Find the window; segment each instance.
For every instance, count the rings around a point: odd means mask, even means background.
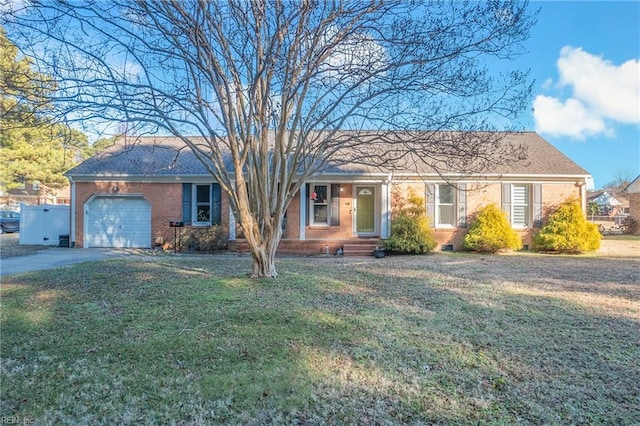
[[[511,204],[511,223],[513,227],[518,227],[522,228],[530,226],[530,185],[512,185],[511,192],[512,201]]]
[[[209,185],[195,185],[196,190],[195,205],[196,211],[195,218],[195,222],[200,223],[210,223],[211,219],[211,193]]]
[[[329,206],[330,202],[328,194],[328,185],[312,185],[311,188],[312,191],[310,195],[311,199],[311,225],[329,225]]]
[[[38,191],[40,188],[39,182],[36,181],[32,183],[32,190],[34,191]]]
[[[436,221],[437,226],[451,227],[455,226],[455,194],[456,192],[454,186],[450,185],[437,185],[437,193],[436,202],[437,204]]]
[[[537,183],[529,184],[512,184],[504,183],[502,189],[502,209],[508,216],[511,224],[513,228],[525,228],[532,227],[536,228],[541,227],[543,223],[542,208],[542,185]]]
[[[467,184],[463,182],[459,182],[455,184],[438,184],[428,183],[426,186],[426,214],[429,221],[429,226],[433,228],[445,228],[466,227],[467,223],[466,202]]]
[[[221,193],[219,184],[215,183],[211,184],[183,184],[183,221],[188,224],[192,224],[195,226],[207,226],[221,223]]]

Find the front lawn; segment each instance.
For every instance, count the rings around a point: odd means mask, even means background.
[[[543,424],[640,424],[640,259],[612,259],[560,256],[484,256],[461,253],[376,259],[322,258],[280,259],[277,279],[253,281],[242,275],[251,268],[248,257],[216,256],[158,256],[154,261],[108,261],[2,279],[1,416],[46,423],[79,424],[205,424],[218,423],[267,424],[526,423]]]

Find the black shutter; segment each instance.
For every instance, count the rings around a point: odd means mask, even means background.
[[[187,183],[183,183],[182,187],[182,221],[187,225],[191,224],[192,200],[192,184]]]
[[[340,184],[331,184],[331,211],[330,226],[340,226]]]
[[[212,224],[216,225],[221,223],[221,188],[219,184],[213,183],[211,186],[211,210],[212,208],[211,216]]]

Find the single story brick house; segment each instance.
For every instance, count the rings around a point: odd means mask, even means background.
[[[480,176],[456,174],[443,175],[427,169],[416,171],[387,171],[363,166],[334,168],[302,186],[288,209],[279,251],[313,253],[344,248],[345,255],[363,250],[359,243],[373,245],[390,235],[393,200],[412,189],[425,199],[425,206],[436,239],[443,249],[459,249],[469,221],[480,207],[492,203],[502,206],[513,226],[521,235],[525,245],[530,244],[532,234],[554,208],[569,198],[579,198],[586,212],[586,184],[590,174],[534,132],[508,133],[504,143],[525,144],[528,148],[527,161]],[[138,137],[135,144],[120,141],[104,152],[89,159],[67,172],[71,185],[71,241],[77,247],[151,247],[162,241],[173,242],[175,228],[169,227],[170,221],[183,221],[188,229],[222,226],[232,249],[243,249],[242,238],[226,196],[203,165],[176,137]]]
[[[630,215],[636,222],[640,224],[640,174],[624,189],[628,195],[629,203],[629,211]],[[640,226],[636,226],[634,233],[636,235],[640,235]]]

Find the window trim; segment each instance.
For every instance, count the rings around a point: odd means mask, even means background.
[[[320,227],[327,227],[331,226],[331,207],[332,203],[331,188],[331,183],[311,183],[310,186],[310,193],[308,194],[309,202],[309,226]],[[315,206],[326,206],[326,222],[315,222]],[[326,187],[326,197],[323,203],[316,203],[312,197],[313,193],[317,194],[316,187]]]
[[[212,221],[212,203],[211,188],[211,184],[193,184],[192,188],[193,194],[192,199],[193,201],[192,206],[192,210],[193,226],[210,226]],[[209,209],[209,219],[205,221],[198,220],[198,207],[206,205]],[[198,187],[207,187],[208,200],[201,202],[198,201]]]
[[[214,195],[214,185],[220,185],[214,182],[212,183],[194,183],[190,184],[191,188],[190,189],[191,197],[187,200],[183,199],[183,213],[185,202],[189,207],[191,215],[191,220],[190,225],[194,227],[207,227],[221,224],[222,220],[222,214],[221,210],[222,204],[221,199],[216,201]],[[205,202],[198,203],[197,196],[198,187],[202,187],[208,187],[208,197],[209,217],[209,221],[198,221],[197,213],[199,204],[204,206]],[[216,220],[216,211],[220,209],[220,217]],[[218,209],[214,208],[216,203],[220,204]]]
[[[450,184],[435,184],[435,220],[435,229],[450,228],[452,229],[457,227],[458,222],[457,217],[457,208],[458,204],[457,195],[457,189],[454,185]],[[440,223],[440,206],[451,206],[452,219],[452,223]],[[452,195],[453,199],[452,203],[444,204],[440,202],[440,188],[449,186],[452,190]]]

